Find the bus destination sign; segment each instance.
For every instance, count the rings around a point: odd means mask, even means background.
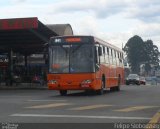
[[[38,28],[38,18],[34,17],[35,18],[23,18],[9,19],[0,19],[0,30],[8,30],[23,29]]]
[[[74,38],[66,38],[65,41],[68,42],[81,42],[81,38],[76,37]]]
[[[73,36],[75,37],[65,37],[61,38],[60,36],[60,38],[56,37],[58,38],[53,38],[53,41],[51,38],[51,42],[54,43],[60,44],[60,43],[64,44],[65,43],[89,43],[90,42],[90,38],[83,36],[79,37],[81,36],[77,37]]]

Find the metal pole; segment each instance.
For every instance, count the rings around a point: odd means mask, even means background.
[[[9,78],[5,81],[9,81],[9,85],[11,85],[12,87],[13,81],[13,51],[14,50],[10,49],[9,54],[9,72],[8,70],[9,74],[8,72]]]
[[[28,63],[27,58],[27,54],[24,55],[25,59],[25,75],[27,75],[28,71],[27,67]]]

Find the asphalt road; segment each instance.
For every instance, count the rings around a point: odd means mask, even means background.
[[[120,92],[112,92],[108,91],[103,95],[86,94],[86,93],[79,91],[70,92],[67,96],[60,96],[57,91],[41,90],[9,90],[0,90],[0,122],[5,123],[3,122],[20,123],[120,123],[118,122],[127,123],[148,123],[153,116],[160,108],[160,86],[153,86],[149,85],[143,86],[129,85],[131,86],[122,86]]]

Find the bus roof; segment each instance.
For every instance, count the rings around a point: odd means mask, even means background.
[[[119,48],[105,41],[93,36],[95,41],[96,42],[100,43],[113,49],[117,50],[121,52],[123,52],[122,49]]]
[[[96,42],[94,43],[99,43],[103,45],[108,46],[108,47],[116,50],[123,53],[122,49],[119,48],[105,41],[93,36],[89,35],[73,35],[71,36],[59,36],[51,37],[52,40],[52,38],[56,38],[69,37],[87,37],[94,38],[92,39]]]

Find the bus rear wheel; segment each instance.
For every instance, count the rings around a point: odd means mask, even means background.
[[[119,74],[118,80],[118,84],[115,88],[115,91],[120,91],[121,78]]]
[[[112,87],[111,86],[110,91],[120,91],[120,89],[121,79],[119,75],[118,79],[117,86]]]
[[[61,96],[66,96],[67,94],[67,90],[61,90],[59,91]]]

